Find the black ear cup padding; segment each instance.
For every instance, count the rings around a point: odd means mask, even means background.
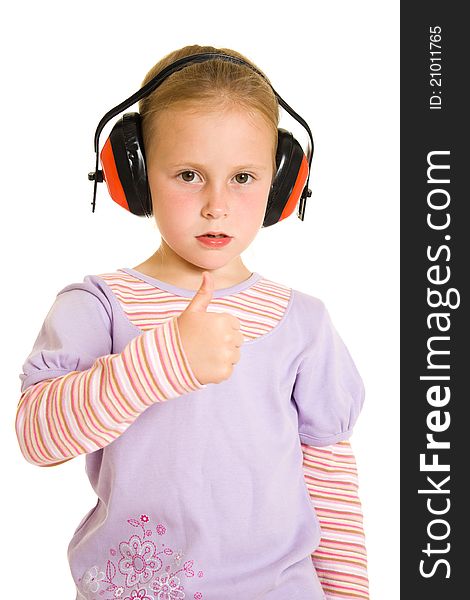
[[[277,170],[272,183],[268,199],[265,217],[262,227],[267,227],[278,222],[283,211],[292,192],[304,154],[303,149],[291,133],[284,129],[278,127],[278,142],[276,154],[276,162]]]
[[[125,113],[111,130],[110,139],[121,183],[131,212],[139,216],[151,216],[151,203],[146,170],[145,153],[141,125],[141,118],[140,113]]]

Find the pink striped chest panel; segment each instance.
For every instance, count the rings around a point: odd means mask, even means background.
[[[227,312],[239,318],[241,330],[246,341],[255,339],[269,332],[282,319],[289,301],[292,289],[262,277],[253,285],[245,290],[219,298],[213,298],[208,308],[208,312]],[[184,311],[191,299],[186,297],[176,295],[168,291],[160,289],[154,285],[118,269],[114,272],[110,272],[99,275],[112,290],[128,319],[137,327],[143,331],[153,328]]]

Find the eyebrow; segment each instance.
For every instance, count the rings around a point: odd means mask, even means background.
[[[256,170],[263,171],[267,169],[267,167],[263,165],[249,164],[244,164],[233,167],[235,170],[246,169],[252,169]],[[171,168],[179,168],[186,167],[189,165],[202,170],[206,167],[192,161],[186,161],[188,162],[183,162],[175,164],[170,165]]]

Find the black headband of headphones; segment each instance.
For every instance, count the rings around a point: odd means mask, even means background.
[[[148,95],[155,89],[170,75],[174,72],[183,68],[188,64],[196,62],[203,62],[207,60],[219,59],[229,61],[247,66],[260,75],[270,86],[280,105],[306,129],[309,135],[310,143],[307,147],[307,155],[309,163],[308,168],[308,174],[305,186],[300,199],[300,205],[299,212],[303,215],[305,207],[306,198],[311,196],[311,190],[308,188],[314,144],[311,131],[305,120],[301,117],[283,100],[263,74],[253,66],[242,59],[224,53],[212,52],[207,52],[190,55],[182,58],[175,61],[166,67],[146,84],[131,96],[107,112],[100,121],[97,127],[94,138],[94,149],[96,154],[96,158],[94,182],[94,190],[92,206],[92,213],[95,209],[95,205],[97,188],[97,184],[100,180],[99,161],[99,137],[104,127],[108,121],[143,98]],[[88,178],[91,179],[89,174]]]

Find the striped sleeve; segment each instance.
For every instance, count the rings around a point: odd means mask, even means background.
[[[319,448],[302,443],[304,477],[314,510],[320,523],[322,534],[319,546],[312,554],[312,562],[320,581],[327,600],[343,600],[348,599],[369,600],[369,586],[367,568],[367,559],[361,502],[358,495],[358,478],[355,457],[349,441],[342,441],[333,445]]]
[[[147,407],[207,386],[198,382],[192,370],[181,343],[176,316],[133,338],[120,353],[103,353],[110,328],[103,313],[96,314],[96,298],[85,292],[76,290],[61,296],[49,312],[31,353],[23,366],[23,387],[16,414],[15,427],[21,451],[28,462],[40,466],[50,466],[62,463],[76,456],[103,448],[122,434]]]

